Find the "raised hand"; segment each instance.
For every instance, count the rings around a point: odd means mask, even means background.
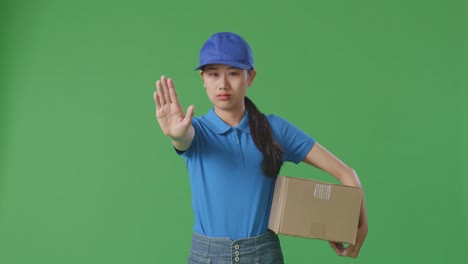
[[[191,125],[191,120],[194,114],[194,106],[190,105],[187,110],[187,114],[184,114],[183,110],[178,100],[173,81],[172,79],[168,79],[164,75],[156,83],[157,90],[154,93],[154,100],[156,104],[156,116],[159,124],[164,134],[170,137],[174,141],[184,141],[185,139],[189,139],[189,145],[193,136],[187,138]]]

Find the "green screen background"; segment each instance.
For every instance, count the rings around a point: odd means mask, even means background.
[[[280,236],[286,263],[466,263],[468,210],[467,121],[467,5],[462,1],[433,0],[281,1],[79,1],[23,1],[3,0],[0,9],[0,264],[187,263],[193,219],[187,173],[183,159],[177,156],[157,125],[153,100],[154,82],[163,74],[173,78],[184,108],[191,104],[196,105],[196,115],[203,115],[211,106],[195,68],[201,44],[216,31],[232,31],[242,35],[253,47],[258,75],[248,95],[263,112],[281,115],[309,134],[358,172],[366,193],[369,233],[358,259],[338,257],[325,241]],[[334,178],[304,164],[287,164],[280,174],[336,182]]]

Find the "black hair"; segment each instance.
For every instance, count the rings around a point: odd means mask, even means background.
[[[245,106],[249,114],[248,116],[251,133],[253,140],[257,147],[263,154],[263,160],[261,166],[264,174],[271,177],[275,177],[279,174],[283,161],[282,157],[283,151],[281,147],[277,142],[274,137],[272,131],[271,126],[268,121],[264,114],[260,112],[254,103],[246,96],[244,99]]]

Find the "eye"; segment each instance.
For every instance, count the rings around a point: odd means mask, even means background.
[[[230,76],[236,76],[239,74],[236,72],[231,72],[227,75]]]
[[[210,75],[208,76],[213,77],[217,77],[218,75],[218,74],[213,72],[208,74]]]

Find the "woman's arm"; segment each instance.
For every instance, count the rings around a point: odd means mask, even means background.
[[[340,160],[318,143],[316,142],[303,161],[308,164],[318,168],[337,178],[344,185],[363,188],[355,171]],[[364,197],[362,198],[358,228],[356,239],[356,243],[345,248],[342,243],[329,242],[338,255],[343,256],[349,256],[355,258],[357,257],[366,237],[368,230],[365,202]]]

